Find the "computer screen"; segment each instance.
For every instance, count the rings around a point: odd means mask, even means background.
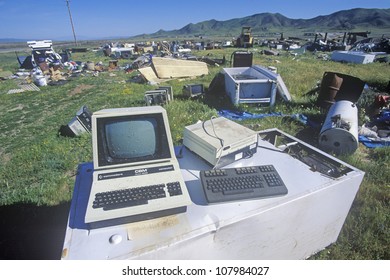
[[[194,84],[190,85],[191,94],[202,94],[203,92],[203,84]]]
[[[160,106],[151,106],[149,107],[138,107],[134,109],[130,108],[114,109],[100,111],[93,115],[93,119],[95,130],[93,134],[94,152],[94,165],[95,169],[144,164],[150,161],[157,161],[171,158],[171,152],[169,142],[170,135],[169,128],[164,116],[165,112],[160,109]],[[144,108],[151,108],[149,110]]]
[[[194,97],[202,95],[204,93],[204,89],[203,84],[188,84],[183,87],[183,91],[184,95],[186,95],[190,97]]]

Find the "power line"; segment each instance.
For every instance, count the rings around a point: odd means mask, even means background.
[[[66,0],[67,5],[70,19],[72,29],[75,43],[76,47],[77,45],[77,41],[74,27],[73,22],[73,21],[70,8],[69,1],[70,0]]]

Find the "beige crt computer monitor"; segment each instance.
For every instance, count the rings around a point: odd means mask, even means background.
[[[137,107],[106,109],[95,112],[92,116],[92,125],[93,157],[94,169],[97,170],[128,167],[126,166],[136,166],[167,161],[174,157],[174,153],[172,140],[166,110],[160,106],[147,106],[143,107]]]

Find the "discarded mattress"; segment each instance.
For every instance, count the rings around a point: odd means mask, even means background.
[[[233,104],[248,103],[262,103],[269,104],[269,106],[273,106],[276,100],[276,94],[286,101],[291,101],[291,96],[281,77],[277,74],[266,68],[256,65],[249,67],[245,67],[223,68],[222,72],[225,77],[225,90]]]

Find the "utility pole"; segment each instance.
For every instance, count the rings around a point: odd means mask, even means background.
[[[74,39],[75,44],[77,47],[77,41],[75,32],[73,22],[71,13],[70,9],[69,0],[66,0],[67,5],[70,18],[70,20],[72,28]]]

